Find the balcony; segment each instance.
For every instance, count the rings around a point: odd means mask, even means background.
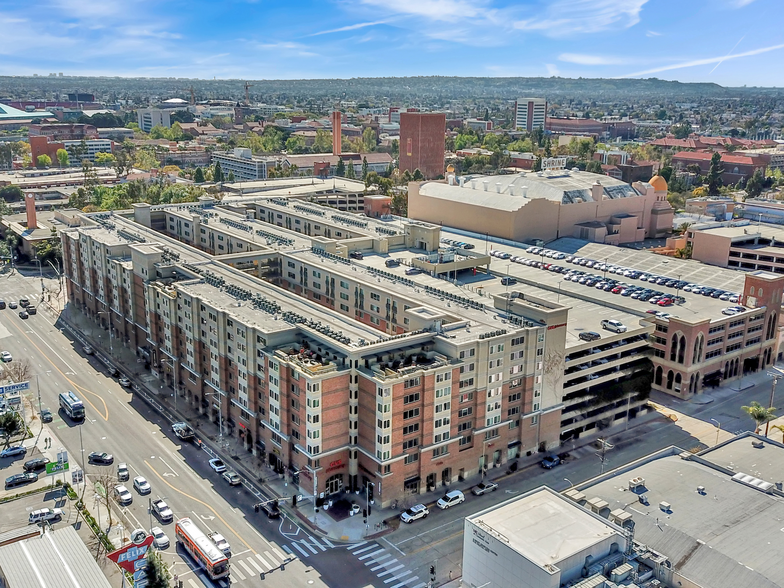
[[[292,350],[287,351],[278,349],[273,353],[277,358],[294,366],[310,376],[321,376],[338,370],[338,365],[327,359],[321,355],[309,350],[296,351]]]

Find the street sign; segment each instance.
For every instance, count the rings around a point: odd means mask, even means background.
[[[0,387],[0,394],[4,394],[25,391],[30,390],[29,381],[24,382],[9,384]]]
[[[51,475],[69,470],[69,463],[67,462],[59,463],[61,462],[51,462],[46,465],[46,474]]]
[[[62,450],[57,453],[57,459],[58,463],[67,463],[68,461],[68,454],[66,450]]]
[[[72,471],[72,484],[74,485],[82,483],[84,478],[83,471],[84,470],[78,469]]]

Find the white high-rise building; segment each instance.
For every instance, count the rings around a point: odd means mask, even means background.
[[[547,100],[539,98],[525,98],[515,101],[515,129],[530,131],[536,128],[544,128],[546,119]]]
[[[139,109],[137,112],[138,125],[143,132],[149,132],[155,126],[159,125],[167,128],[171,127],[170,113],[168,110],[156,109]]]

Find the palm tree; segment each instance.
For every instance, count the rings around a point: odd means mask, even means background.
[[[783,437],[782,442],[784,442],[784,425],[774,425],[770,428],[779,430],[782,434]]]
[[[748,414],[756,423],[755,433],[759,433],[761,426],[775,419],[777,415],[775,413],[776,409],[775,407],[767,408],[755,401],[753,401],[750,406],[741,406],[742,410]]]

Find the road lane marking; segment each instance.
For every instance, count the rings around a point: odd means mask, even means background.
[[[368,547],[363,547],[362,549],[353,551],[354,555],[357,555],[364,552],[368,551],[377,547],[377,545],[371,545]]]
[[[364,563],[366,566],[370,566],[374,564],[376,564],[387,558],[391,557],[391,554],[387,553],[385,553],[385,554],[379,557]],[[382,565],[387,565],[392,562],[388,562]]]
[[[261,568],[261,566],[253,559],[251,558],[247,560],[252,566],[256,568],[259,574],[260,573],[264,572],[265,570]]]
[[[162,476],[146,459],[145,463],[161,481],[171,488],[174,491],[202,505],[214,514],[244,545],[251,551],[255,553],[255,550],[243,539],[241,535],[228,524],[218,512],[207,503],[204,502],[193,496],[192,496],[170,484],[167,479]]]
[[[401,564],[386,570],[377,574],[378,577],[381,577],[385,575],[390,574],[404,567],[404,566],[405,565]]]
[[[63,363],[70,371],[75,372],[75,369],[68,364],[48,343],[36,330],[30,331],[35,334]]]
[[[303,557],[309,557],[309,554],[303,549],[302,549],[296,542],[291,545],[301,553]]]
[[[362,561],[368,558],[371,558],[384,552],[386,548],[381,548],[374,552],[370,553],[368,553],[360,557],[358,557],[358,560]]]
[[[380,569],[384,568],[389,565],[391,565],[398,562],[397,558],[389,561],[376,566],[371,568],[371,571],[375,572],[376,571]]]
[[[285,559],[287,559],[275,546],[271,545],[271,548],[274,553],[279,557],[282,562],[287,560]],[[270,554],[266,552],[264,552],[268,555]]]
[[[346,546],[346,547],[348,551],[352,551],[357,548],[362,546],[363,545],[367,544],[367,541],[362,541],[362,542],[355,544]]]
[[[238,576],[241,581],[247,580],[243,573],[236,567],[238,566],[233,566],[231,570],[230,574]]]
[[[408,553],[409,556],[431,548],[436,545],[445,541],[447,541],[463,534],[463,530],[462,530],[443,538],[436,541],[431,541],[426,545],[420,548],[415,550]]]
[[[252,577],[253,576],[255,575],[254,571],[244,562],[246,561],[239,561],[238,563],[247,571],[248,575]]]
[[[193,578],[189,578],[188,581],[192,588],[203,588],[203,586],[199,586],[195,581]]]
[[[314,554],[315,554],[319,553],[307,542],[303,540],[301,542],[302,546],[303,545],[310,551]]]
[[[451,521],[428,530],[398,542],[396,545],[400,545],[413,539],[419,538],[423,535],[427,534],[447,526],[452,525],[456,522],[461,522],[465,519],[461,518],[458,518]]]
[[[272,567],[261,555],[261,554],[256,553],[256,558],[268,569],[272,569],[273,565]]]
[[[309,535],[308,536],[309,540],[317,547],[322,551],[326,551],[327,548],[323,546],[313,537]]]
[[[65,373],[57,366],[49,358],[32,340],[27,334],[19,329],[22,335],[29,341],[31,345],[37,349],[39,353],[46,358],[50,365],[68,381],[74,388],[93,395],[100,400],[104,407],[105,414],[101,414],[94,404],[87,398],[83,398],[105,421],[109,420],[108,408],[103,398],[100,396],[80,386],[67,377]],[[73,370],[74,369],[69,366],[69,369]]]
[[[389,541],[389,540],[382,536],[382,540],[388,544],[391,547],[397,551],[403,556],[407,555],[395,545]]]
[[[383,581],[386,583],[390,583],[394,581],[399,580],[404,577],[413,573],[409,570],[407,570],[402,573],[398,575],[385,580]]]
[[[158,456],[158,459],[168,467],[175,476],[179,476],[176,472],[168,463],[164,461],[162,457]]]
[[[324,538],[322,538],[322,540],[328,547],[333,548],[335,547],[328,539]]]
[[[276,561],[274,556],[268,551],[263,552],[274,565],[271,567],[275,567],[278,565]],[[280,557],[281,561],[285,561],[286,558],[281,558]]]

